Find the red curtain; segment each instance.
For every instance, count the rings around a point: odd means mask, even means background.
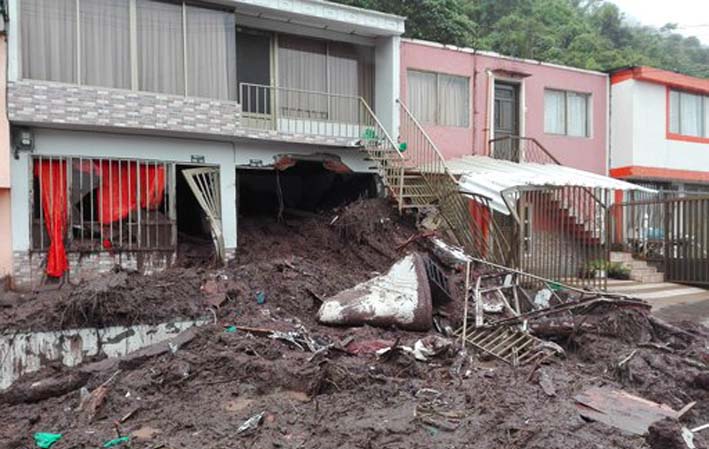
[[[66,233],[67,215],[66,163],[62,161],[52,161],[42,160],[34,164],[34,171],[39,180],[41,188],[40,193],[44,219],[50,243],[47,259],[47,274],[52,277],[62,277],[68,267],[64,239]]]
[[[470,199],[468,203],[469,207],[469,211],[473,219],[474,224],[473,226],[477,227],[482,238],[482,241],[475,242],[480,246],[479,250],[482,255],[487,255],[487,246],[484,242],[488,241],[491,217],[490,216],[490,211],[488,207],[474,200]],[[475,230],[473,230],[474,234]]]
[[[103,225],[125,218],[139,207],[145,209],[156,209],[162,203],[165,187],[165,169],[163,165],[151,165],[141,164],[139,168],[137,162],[113,161],[101,161],[95,163],[101,177],[101,183],[98,190],[99,212],[99,220]]]

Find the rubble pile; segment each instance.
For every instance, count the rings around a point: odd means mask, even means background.
[[[0,448],[49,447],[54,449],[113,447],[157,449],[245,447],[256,448],[421,448],[440,447],[562,449],[612,448],[653,449],[707,447],[709,411],[709,332],[702,326],[664,322],[652,316],[646,304],[636,299],[578,291],[539,280],[532,283],[510,271],[472,262],[466,291],[466,256],[450,251],[403,220],[383,201],[367,200],[315,217],[288,219],[283,223],[258,221],[241,224],[239,258],[223,269],[180,268],[145,279],[123,273],[99,283],[25,295],[7,294],[0,309],[2,324],[37,329],[49,326],[147,323],[176,316],[161,315],[158,305],[182,317],[206,317],[208,324],[182,332],[174,338],[116,358],[97,357],[71,369],[51,360],[40,370],[26,375],[0,394]],[[66,311],[62,325],[43,317],[41,307],[57,321],[58,311]],[[390,313],[397,312],[403,303],[412,313]],[[131,314],[117,304],[124,299]]]

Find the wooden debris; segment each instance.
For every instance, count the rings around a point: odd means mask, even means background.
[[[591,420],[601,422],[610,426],[621,429],[634,434],[644,435],[652,424],[665,418],[679,419],[686,411],[687,407],[679,412],[664,404],[659,404],[628,393],[621,390],[607,388],[595,387],[582,392],[575,397],[577,409],[582,416]]]

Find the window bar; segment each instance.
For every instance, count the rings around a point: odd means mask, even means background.
[[[46,169],[43,158],[44,157],[40,156],[33,162],[39,163],[37,172],[39,175],[39,212],[40,210],[39,218],[40,228],[39,226],[40,244],[40,249],[43,250],[45,249],[44,236],[45,231],[44,220],[44,206],[43,208],[44,200],[43,172]]]
[[[133,249],[133,211],[131,210],[128,215],[128,226],[127,230],[128,236],[128,249],[131,250]],[[127,185],[127,189],[128,187],[129,191],[132,185],[132,176],[133,168],[135,167],[135,163],[131,161],[128,162]],[[128,199],[130,203],[130,196]]]
[[[79,157],[79,190],[81,197],[79,200],[79,205],[80,225],[79,229],[80,233],[80,246],[83,251],[85,238],[84,215],[84,203],[83,199],[84,185],[84,179],[83,175],[84,163],[83,157]]]
[[[141,162],[136,160],[136,180],[135,178],[136,186],[136,213],[137,245],[138,249],[142,247],[142,212],[140,203],[141,193]]]
[[[102,211],[101,215],[102,215],[109,220],[109,233],[108,242],[112,247],[113,241],[113,220],[114,206],[113,179],[113,169],[111,161],[107,160],[106,162],[108,167],[109,179],[109,211]],[[104,246],[104,242],[102,240],[101,245]]]
[[[118,184],[119,206],[119,224],[118,222],[119,230],[119,241],[118,245],[122,250],[123,246],[123,212],[125,211],[124,207],[123,192],[123,178],[122,174],[123,166],[123,162],[120,158],[117,162],[118,164]]]
[[[159,204],[155,205],[153,216],[154,220],[155,235],[154,242],[154,247],[159,249],[160,245],[160,238],[159,240],[161,222],[159,218]],[[153,162],[154,167],[152,179],[153,179],[153,188],[152,192],[157,193],[158,189],[159,181],[158,177],[159,173],[158,161]],[[153,198],[148,198],[147,204],[150,208],[150,200]],[[157,200],[157,194],[155,199]]]
[[[176,212],[176,206],[175,208],[176,198],[176,164],[170,163],[169,165],[170,169],[170,187],[169,202],[170,212],[169,214],[171,226],[171,246],[173,250],[176,250],[177,240]]]
[[[144,182],[144,193],[143,197],[147,199],[150,195],[149,176],[149,168],[150,170],[149,162],[144,162],[144,169],[142,174]],[[145,206],[145,219],[146,227],[145,225],[146,237],[146,244],[143,248],[149,248],[151,239],[150,230],[150,223],[151,215],[150,208]],[[142,200],[140,205],[142,208]]]
[[[66,160],[64,166],[65,171],[64,175],[66,176],[65,181],[65,189],[66,215],[67,224],[65,227],[65,235],[67,239],[67,246],[69,247],[73,242],[73,229],[74,217],[71,199],[72,201],[73,181],[73,171],[72,169],[73,159],[69,157]]]
[[[95,159],[90,159],[90,169],[89,173],[90,181],[90,186],[91,191],[90,196],[90,238],[92,242],[94,241],[95,229],[96,223],[94,205],[95,201],[94,176],[94,171],[96,167]]]

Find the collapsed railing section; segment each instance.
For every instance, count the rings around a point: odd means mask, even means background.
[[[34,156],[31,161],[32,165],[31,247],[33,251],[52,251],[52,246],[62,246],[68,252],[91,252],[124,250],[135,251],[174,251],[176,245],[175,182],[175,165],[170,162],[129,159],[95,158],[63,156]]]

